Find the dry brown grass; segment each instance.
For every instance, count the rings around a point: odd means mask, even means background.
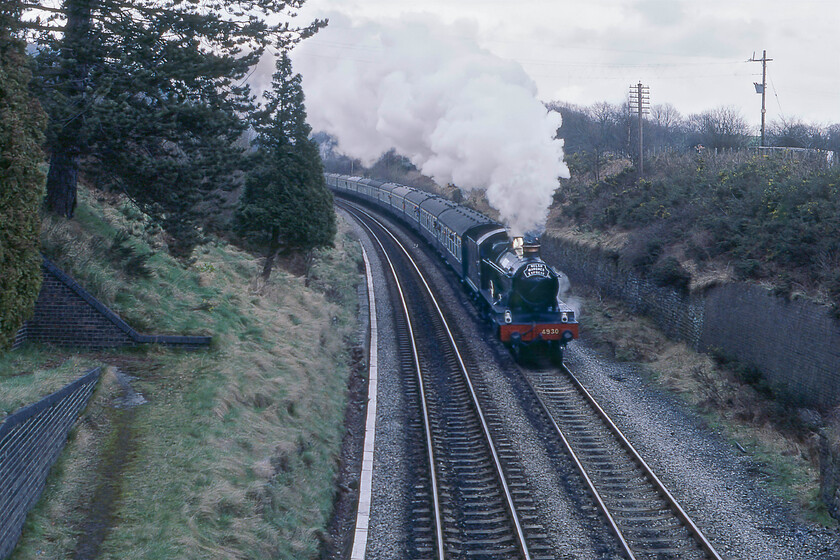
[[[576,227],[561,226],[548,227],[545,234],[574,244],[593,249],[598,249],[610,251],[619,251],[626,246],[629,239],[629,233],[615,230],[613,231],[583,231]]]
[[[34,348],[25,348],[19,351],[10,353],[0,361],[0,423],[8,415],[23,407],[34,403],[44,397],[62,388],[91,369],[102,364],[100,360],[88,355],[79,355],[57,349],[45,360],[42,352]]]

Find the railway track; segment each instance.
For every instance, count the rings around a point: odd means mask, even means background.
[[[628,558],[659,560],[722,560],[711,544],[615,424],[571,371],[563,366],[560,371],[525,372],[525,378],[587,484],[599,507]]]
[[[551,550],[538,506],[533,503],[525,475],[496,411],[481,408],[485,390],[481,375],[470,375],[475,369],[468,354],[460,352],[457,337],[448,326],[430,288],[406,249],[371,216],[359,215],[355,214],[377,241],[399,283],[401,313],[395,318],[401,350],[400,362],[406,384],[405,389],[418,404],[411,439],[426,443],[415,446],[412,519],[411,558],[566,558],[564,551]],[[522,371],[527,393],[532,396],[547,437],[555,436],[571,458],[626,557],[634,560],[699,559],[723,560],[607,415],[566,367],[541,371]]]
[[[413,558],[521,558],[538,560],[556,557],[547,541],[524,477],[509,444],[494,427],[499,415],[483,409],[479,395],[481,389],[472,377],[469,357],[460,350],[456,333],[450,328],[428,284],[404,247],[372,218],[351,207],[351,211],[375,239],[396,279],[400,313],[394,318],[401,350],[400,363],[409,393],[416,396],[418,421],[411,429],[414,438],[425,442],[414,449],[423,449],[424,460],[414,462],[426,466],[415,471],[412,519],[411,552]]]

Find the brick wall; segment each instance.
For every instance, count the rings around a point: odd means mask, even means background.
[[[35,306],[34,315],[17,334],[13,348],[27,341],[43,342],[64,346],[91,348],[103,348],[152,343],[187,348],[208,347],[211,337],[203,336],[148,335],[139,333],[109,308],[97,300],[73,279],[45,258],[43,262],[43,279],[42,288]]]
[[[66,443],[67,435],[86,404],[99,378],[100,369],[96,368],[78,380],[48,397],[9,416],[0,426],[0,559],[5,559],[10,555],[20,536],[27,513],[37,502],[44,487],[49,471]]]
[[[744,283],[734,283],[713,287],[701,294],[686,295],[672,289],[657,286],[651,281],[620,268],[613,253],[546,236],[542,241],[542,256],[550,263],[566,273],[573,284],[585,284],[598,288],[606,295],[626,302],[634,311],[650,316],[669,337],[685,341],[699,351],[719,350],[759,369],[770,383],[804,406],[812,406],[825,409],[840,404],[840,322],[830,316],[826,307],[805,301],[790,302],[774,296],[767,289]]]

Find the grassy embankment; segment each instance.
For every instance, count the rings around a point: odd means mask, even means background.
[[[802,295],[830,306],[840,315],[840,167],[829,169],[814,162],[755,157],[745,162],[715,159],[708,155],[665,155],[645,166],[647,177],[639,181],[633,168],[617,169],[615,173],[596,183],[580,172],[557,191],[549,226],[570,229],[598,238],[622,236],[623,242],[618,252],[621,264],[679,289],[702,288],[704,283],[720,280],[742,280],[769,284],[777,294],[787,296]]]
[[[832,306],[837,313],[840,294],[840,254],[835,250],[840,242],[840,171],[813,170],[805,163],[765,160],[708,162],[701,156],[663,158],[652,165],[649,180],[637,182],[631,171],[618,169],[606,179],[596,183],[582,173],[559,189],[548,223],[558,236],[618,251],[620,264],[680,290],[701,289],[713,282],[752,281],[771,285],[778,295],[809,298]],[[763,465],[762,470],[780,496],[797,502],[811,519],[835,527],[819,497],[819,436],[806,413],[762,383],[759,372],[693,352],[686,345],[667,340],[651,322],[628,311],[621,303],[601,299],[597,293],[579,293],[583,300],[582,334],[621,360],[643,363],[651,378],[679,395]],[[840,435],[840,409],[824,416],[828,437]]]
[[[128,203],[83,191],[76,221],[47,220],[44,226],[45,253],[139,330],[157,333],[213,334],[214,342],[210,351],[184,352],[157,348],[81,353],[34,344],[0,358],[0,408],[4,415],[56,389],[96,365],[107,366],[100,386],[49,479],[47,490],[29,518],[14,558],[69,558],[82,549],[98,558],[316,558],[333,503],[333,480],[343,431],[344,393],[349,372],[347,347],[355,335],[359,249],[342,230],[333,249],[319,254],[306,287],[304,279],[277,269],[268,284],[260,281],[258,259],[220,241],[198,248],[195,263],[185,268],[166,254],[158,233]],[[131,386],[149,402],[132,408],[116,407],[123,392],[115,367],[132,376]]]

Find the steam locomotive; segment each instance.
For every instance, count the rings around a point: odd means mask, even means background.
[[[562,361],[563,350],[568,342],[578,337],[578,324],[573,310],[559,299],[560,285],[557,272],[539,257],[539,240],[519,237],[511,239],[503,226],[480,213],[433,194],[407,186],[370,179],[325,173],[327,185],[338,194],[368,202],[401,219],[431,244],[460,278],[471,295],[488,315],[500,339],[517,353],[523,348],[535,344],[545,344],[551,349],[554,359]]]

